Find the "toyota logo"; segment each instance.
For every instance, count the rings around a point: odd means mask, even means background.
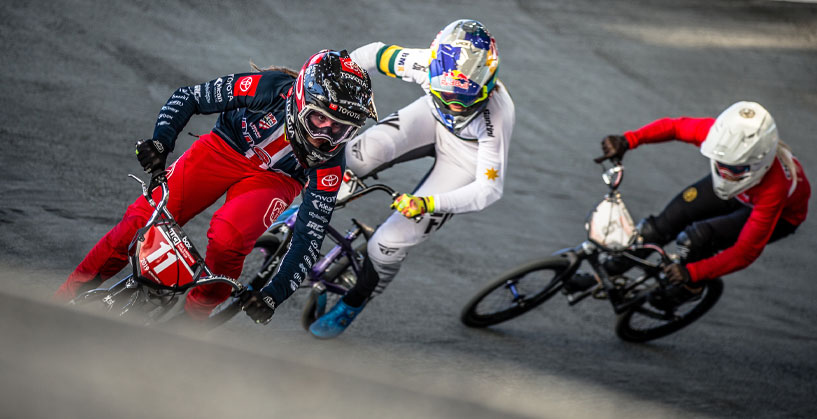
[[[244,77],[239,84],[239,89],[243,92],[247,92],[250,88],[252,85],[252,78],[250,77]]]
[[[340,178],[336,175],[332,174],[326,176],[321,179],[321,184],[326,187],[332,187],[338,184]]]

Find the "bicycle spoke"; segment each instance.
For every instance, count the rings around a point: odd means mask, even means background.
[[[667,321],[671,321],[678,316],[673,316],[668,312],[659,312],[652,309],[644,305],[636,307],[635,312],[645,315],[645,316],[659,320]]]
[[[634,308],[620,317],[616,330],[618,336],[627,341],[642,342],[662,337],[674,332],[688,325],[700,317],[716,303],[722,293],[723,285],[719,279],[706,284],[700,295],[694,297],[674,307],[660,308],[652,304],[663,305],[667,302],[660,301],[652,302],[648,299],[641,305]]]
[[[560,275],[569,267],[569,262],[566,258],[559,256],[552,256],[542,259],[534,260],[505,273],[488,284],[464,306],[460,319],[468,327],[484,327],[500,323],[516,317],[543,303],[553,296],[563,285]]]

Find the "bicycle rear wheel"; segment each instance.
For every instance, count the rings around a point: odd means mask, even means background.
[[[631,309],[618,316],[616,327],[616,335],[623,340],[630,342],[644,342],[656,339],[675,332],[687,326],[705,314],[708,310],[712,308],[719,299],[723,291],[723,281],[719,278],[704,281],[701,295],[670,310],[660,309],[653,306],[646,297],[641,304],[636,305]]]
[[[484,288],[466,304],[461,314],[461,322],[467,326],[479,328],[497,324],[514,318],[545,302],[563,287],[563,279],[560,275],[569,267],[569,261],[563,257],[553,256],[530,262],[502,275]]]

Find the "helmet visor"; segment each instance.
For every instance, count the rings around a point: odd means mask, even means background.
[[[469,107],[486,99],[488,95],[488,91],[487,86],[483,86],[477,94],[472,94],[438,91],[434,89],[430,89],[431,93],[439,99],[440,101],[446,105],[456,104],[465,107]]]
[[[299,113],[299,119],[307,134],[314,139],[320,141],[326,141],[329,145],[333,147],[350,140],[358,130],[357,126],[339,120],[321,111],[317,108],[310,104],[305,107],[303,111]]]
[[[750,165],[729,165],[716,161],[715,164],[716,172],[719,176],[725,180],[730,181],[739,181],[744,179],[750,176]]]

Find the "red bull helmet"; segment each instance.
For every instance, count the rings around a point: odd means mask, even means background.
[[[495,40],[482,23],[475,20],[462,19],[451,23],[440,31],[431,45],[431,60],[429,66],[430,91],[435,107],[435,117],[453,133],[458,134],[487,104],[487,98],[495,86],[499,63],[499,59]]]

